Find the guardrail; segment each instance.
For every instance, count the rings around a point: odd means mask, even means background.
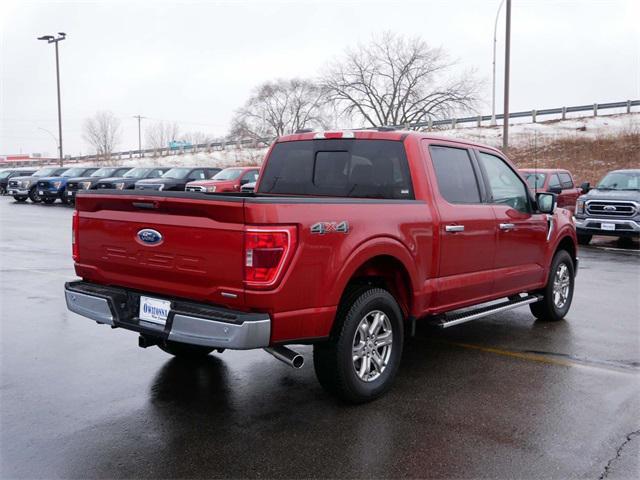
[[[186,148],[172,149],[168,147],[156,149],[131,150],[111,153],[110,160],[120,160],[124,158],[129,158],[150,156],[154,157],[175,154],[220,151],[230,148],[257,147],[268,146],[273,140],[272,136],[258,139],[222,140],[216,142],[196,144]],[[592,112],[593,116],[597,116],[600,110],[615,109],[626,109],[626,113],[631,113],[632,107],[640,106],[640,100],[628,100],[626,101],[584,105],[515,112],[509,114],[510,119],[530,117],[534,124],[539,116],[554,115],[561,115],[561,119],[566,119],[568,113],[585,112]],[[484,122],[493,120],[491,114],[465,117],[435,120],[429,119],[428,121],[402,125],[390,125],[386,127],[411,129],[424,128],[430,129],[450,125],[454,129],[458,124],[475,123],[477,127],[481,127]],[[104,161],[106,158],[95,155],[86,155],[82,156],[74,156],[65,158],[66,163],[76,163],[90,161]],[[504,114],[496,114],[495,119],[500,120],[504,119]],[[366,127],[363,129],[374,129],[379,127]]]

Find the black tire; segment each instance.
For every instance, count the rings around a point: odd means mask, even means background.
[[[402,312],[393,296],[382,288],[362,287],[348,294],[337,312],[335,329],[329,341],[316,344],[313,352],[314,368],[319,382],[329,392],[350,403],[361,403],[371,401],[381,396],[391,387],[400,364],[404,339],[404,325]],[[356,364],[353,359],[353,351],[354,341],[363,334],[358,328],[362,322],[374,315],[376,311],[384,314],[385,321],[390,328],[391,342],[387,360],[381,370],[377,367],[377,377],[367,380],[362,379],[356,371]],[[360,362],[361,368],[367,355],[371,356],[368,361],[372,363],[373,353],[363,336],[363,356]],[[374,348],[379,359],[384,355],[386,346]],[[369,347],[369,354],[365,353]]]
[[[6,194],[6,190],[4,186],[0,186],[0,196],[4,196]]]
[[[67,192],[66,188],[62,191],[60,199],[62,203],[66,205],[70,205],[70,202],[68,197],[67,196]]]
[[[575,279],[575,269],[573,260],[570,254],[565,250],[559,250],[555,255],[552,262],[546,287],[538,293],[543,294],[543,300],[529,305],[531,312],[538,320],[558,321],[562,320],[568,312],[570,308],[574,291]],[[564,299],[564,303],[558,305],[555,300],[554,288],[559,272],[565,265],[568,276],[568,291]],[[557,299],[562,300],[561,295]]]
[[[581,245],[588,245],[590,242],[592,238],[592,235],[586,234],[579,234],[577,235],[578,243]]]
[[[27,199],[27,197],[23,196],[14,196],[15,201],[20,202],[25,202]]]
[[[56,200],[55,198],[45,198],[41,200],[46,204],[49,205],[53,204]]]
[[[29,191],[29,199],[34,203],[40,203],[42,200],[40,196],[38,194],[35,187]]]
[[[158,344],[158,347],[165,352],[180,358],[193,358],[191,359],[207,357],[214,349],[210,347],[195,345],[193,345],[167,340]]]

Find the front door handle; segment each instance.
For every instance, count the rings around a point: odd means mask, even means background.
[[[499,227],[501,228],[499,229],[506,231],[511,230],[515,228],[515,224],[511,223],[500,223]]]
[[[454,233],[456,232],[460,232],[464,231],[465,228],[464,225],[446,225],[445,227],[445,231],[448,232]]]

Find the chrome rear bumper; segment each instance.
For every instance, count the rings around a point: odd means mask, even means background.
[[[171,309],[164,326],[138,319],[139,293],[123,289],[98,285],[87,282],[80,281],[65,283],[65,294],[68,310],[100,323],[123,328],[167,340],[189,344],[228,349],[246,349],[263,348],[269,346],[271,329],[271,319],[267,313],[249,313],[236,311],[199,303],[180,300],[171,300]],[[155,297],[162,297],[154,294],[149,295]]]

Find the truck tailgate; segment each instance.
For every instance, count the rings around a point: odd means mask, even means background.
[[[117,285],[139,290],[221,304],[237,305],[243,301],[243,250],[244,200],[240,198],[206,197],[202,194],[155,195],[103,194],[78,195],[76,207],[78,211],[78,225],[76,273],[84,279],[107,285]]]

